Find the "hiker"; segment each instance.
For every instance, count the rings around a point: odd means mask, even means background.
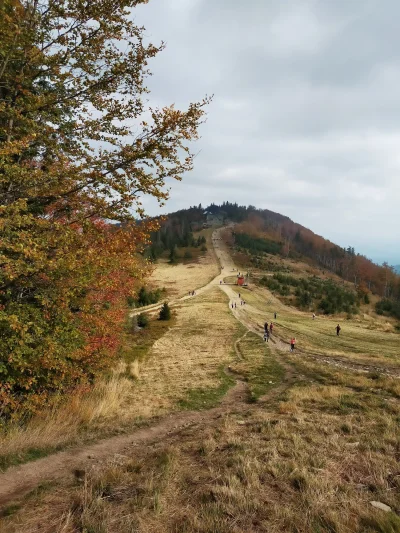
[[[232,310],[234,308],[234,304],[233,303],[231,304]]]
[[[341,328],[339,324],[336,326],[336,331],[338,337],[340,334]]]
[[[277,313],[275,311],[274,316],[275,321],[277,317]]]
[[[236,306],[236,301],[234,305],[234,306],[236,310],[237,304]]]
[[[295,348],[295,345],[296,341],[295,337],[292,337],[290,343],[291,349],[290,347],[290,352],[293,352]]]
[[[264,341],[267,342],[269,341],[269,335],[270,337],[269,332],[267,328],[264,333]]]
[[[316,317],[315,313],[313,313],[312,318],[314,321],[315,319],[315,315]]]
[[[273,328],[274,326],[272,322],[271,321],[270,328],[270,334],[272,334]]]
[[[264,327],[264,331],[267,332],[269,328],[269,326],[268,322],[265,322]]]
[[[240,292],[238,295],[239,299],[240,297]]]

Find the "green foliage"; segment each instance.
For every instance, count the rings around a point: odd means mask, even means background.
[[[207,246],[203,244],[200,249],[202,252],[207,252]]]
[[[170,320],[171,316],[171,311],[169,306],[167,302],[165,302],[161,308],[160,310],[159,317],[160,320],[164,320],[165,321]]]
[[[149,324],[149,320],[148,316],[144,313],[140,313],[136,318],[137,318],[137,323],[138,327],[142,328],[146,328]]]
[[[193,257],[193,255],[190,250],[186,250],[183,257],[185,258],[183,259],[192,259]]]
[[[275,255],[279,254],[282,248],[281,244],[274,241],[269,240],[260,238],[255,238],[248,235],[244,233],[239,233],[235,235],[235,241],[237,246],[248,250],[252,253],[255,254],[259,252],[267,253]]]
[[[171,245],[169,256],[169,261],[171,264],[175,264],[177,262],[178,256],[175,245],[173,245],[172,247]]]
[[[142,307],[157,303],[161,297],[162,291],[159,289],[154,290],[150,290],[143,286],[142,286],[139,291],[136,297],[129,296],[127,299],[129,307]]]
[[[308,309],[311,307],[322,310],[326,314],[333,314],[342,312],[355,313],[358,302],[356,293],[338,284],[331,280],[324,280],[314,276],[307,278],[296,278],[292,276],[279,273],[275,273],[272,277],[265,276],[261,278],[260,284],[265,286],[283,296],[287,296],[292,293],[290,287],[294,288],[297,306],[304,309]]]
[[[3,335],[0,340],[0,403],[2,412],[11,417],[19,408],[38,409],[55,393],[59,394],[82,384],[91,384],[97,375],[111,365],[120,343],[123,327],[126,298],[147,271],[139,257],[148,241],[148,234],[158,226],[154,221],[139,221],[146,217],[141,202],[143,195],[150,195],[162,204],[168,196],[165,179],[181,179],[181,175],[192,168],[193,158],[188,144],[196,138],[208,98],[181,110],[172,105],[149,109],[145,79],[150,75],[148,64],[163,48],[147,43],[145,29],[136,25],[133,10],[145,0],[48,1],[6,0],[0,6],[0,326]]]
[[[387,299],[383,299],[376,303],[375,307],[378,314],[383,315],[391,316],[395,318],[400,319],[400,302]]]

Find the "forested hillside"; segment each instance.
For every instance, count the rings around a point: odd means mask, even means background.
[[[339,276],[354,285],[361,297],[369,292],[377,295],[383,299],[377,305],[377,313],[388,314],[400,318],[400,278],[395,269],[388,264],[378,265],[351,247],[343,248],[318,235],[283,215],[266,209],[258,209],[253,206],[241,206],[236,203],[224,202],[220,205],[212,204],[203,209],[201,206],[179,211],[168,216],[161,230],[155,235],[151,250],[157,249],[160,242],[188,242],[192,225],[206,220],[204,212],[221,214],[227,222],[236,222],[234,233],[236,246],[252,253],[254,264],[259,266],[261,254],[271,254],[296,259],[306,258],[322,268]]]

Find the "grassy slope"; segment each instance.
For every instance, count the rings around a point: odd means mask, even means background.
[[[400,380],[375,374],[361,374],[323,364],[267,345],[257,336],[232,323],[222,296],[213,291],[179,307],[176,330],[159,339],[151,352],[154,364],[143,371],[149,401],[157,403],[158,395],[197,408],[216,402],[227,383],[220,370],[227,364],[247,382],[254,399],[260,398],[282,379],[283,370],[277,361],[284,357],[293,374],[290,386],[276,398],[249,404],[241,410],[234,410],[212,424],[207,422],[185,430],[148,448],[132,450],[89,473],[84,484],[66,488],[54,488],[29,500],[21,511],[0,522],[0,531],[32,533],[114,532],[119,533],[257,533],[261,532],[276,533],[398,533],[400,529],[400,481],[399,460]],[[373,329],[374,323],[354,319],[342,323],[342,336],[338,339],[334,333],[335,320],[324,318],[313,321],[308,315],[283,305],[265,289],[244,292],[250,321],[261,325],[278,312],[275,334],[286,340],[295,333],[300,350],[346,357],[351,360],[360,358],[398,366],[397,335]],[[394,512],[386,513],[370,506],[373,499],[388,504]],[[236,339],[237,352],[232,351]]]

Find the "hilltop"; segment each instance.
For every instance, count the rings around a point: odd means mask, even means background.
[[[224,202],[220,205],[212,204],[206,207],[198,206],[168,214],[163,222],[160,230],[152,235],[153,244],[148,248],[147,255],[154,260],[176,247],[183,249],[194,245],[192,233],[204,228],[218,227],[223,224],[235,224],[232,243],[241,254],[240,261],[249,269],[263,271],[274,271],[274,258],[300,263],[314,269],[314,275],[325,277],[329,274],[331,279],[344,280],[348,289],[353,288],[358,299],[368,303],[372,299],[378,313],[389,315],[400,319],[400,277],[389,264],[378,265],[351,247],[343,248],[295,222],[286,216],[266,209],[258,209],[253,206],[240,206],[235,203]]]

